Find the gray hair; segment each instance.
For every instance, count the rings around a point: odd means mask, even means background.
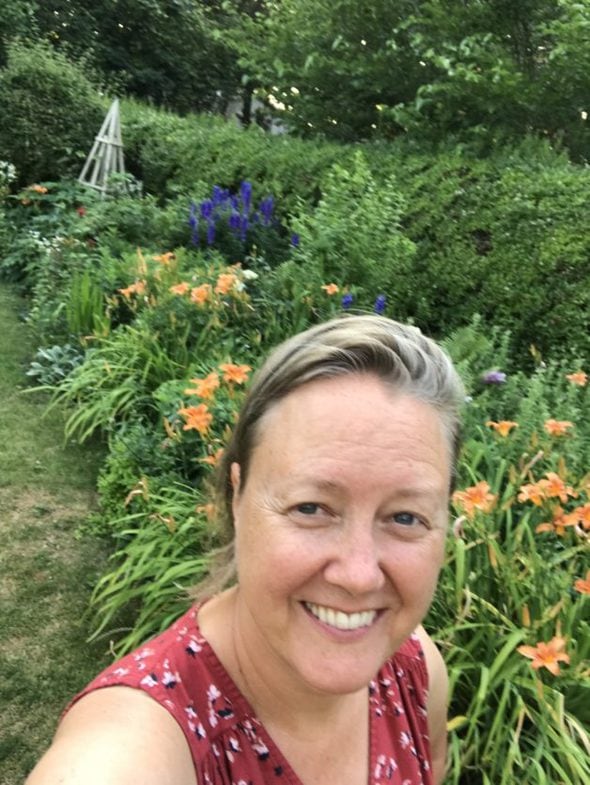
[[[233,534],[231,466],[236,461],[240,466],[240,479],[242,486],[247,482],[250,460],[260,432],[259,423],[272,406],[297,388],[313,380],[352,374],[372,374],[396,391],[404,393],[433,406],[439,413],[448,438],[451,468],[451,491],[454,487],[460,442],[460,407],[464,397],[463,385],[449,357],[433,340],[423,335],[418,328],[376,315],[345,315],[318,325],[290,338],[274,349],[253,378],[237,423],[219,466],[217,482],[217,508],[221,535],[225,545],[218,551],[213,573],[207,581],[197,587],[197,596],[204,597],[236,579],[233,552]]]

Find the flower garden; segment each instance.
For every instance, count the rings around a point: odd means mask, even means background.
[[[104,201],[69,177],[22,185],[10,162],[1,165],[0,273],[24,292],[37,345],[28,373],[32,388],[48,391],[51,404],[67,411],[66,438],[82,442],[98,438],[105,451],[99,478],[100,511],[84,524],[85,534],[106,539],[112,552],[111,564],[94,588],[91,607],[93,640],[113,641],[116,653],[124,653],[168,624],[188,603],[186,590],[205,573],[217,536],[210,484],[251,372],[271,346],[306,326],[345,312],[375,312],[414,322],[441,340],[460,370],[466,385],[464,442],[457,489],[453,495],[446,562],[426,625],[443,651],[451,678],[448,785],[586,784],[590,777],[590,358],[585,312],[561,310],[586,280],[569,269],[562,299],[551,313],[537,307],[559,289],[549,264],[561,260],[556,238],[567,236],[572,256],[581,253],[575,239],[579,221],[567,202],[573,183],[588,188],[588,177],[555,158],[535,186],[538,212],[529,237],[514,216],[520,210],[532,215],[533,196],[522,193],[525,171],[444,156],[430,164],[401,155],[406,179],[391,174],[396,167],[380,150],[309,146],[316,170],[301,163],[299,186],[291,166],[304,160],[299,142],[278,141],[285,169],[262,168],[259,161],[270,153],[266,138],[209,124],[201,128],[202,163],[223,138],[234,151],[201,167],[198,181],[186,183],[185,136],[151,111],[129,106],[131,149],[153,191],[142,193],[133,179],[122,180]],[[486,224],[508,262],[503,270],[490,265],[482,225]],[[182,162],[163,162],[165,187],[156,188],[156,161],[162,152],[160,134]],[[445,253],[449,220],[455,208],[461,241],[453,240],[454,263]],[[541,259],[542,276],[529,281],[523,247],[529,258]],[[495,216],[484,211],[490,188],[502,196]],[[477,219],[467,206],[479,198]],[[485,299],[479,290],[493,273]],[[472,178],[468,196],[457,191]]]

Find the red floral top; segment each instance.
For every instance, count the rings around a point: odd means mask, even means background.
[[[195,606],[163,633],[109,667],[76,696],[70,705],[89,692],[105,687],[123,685],[143,690],[169,711],[179,724],[189,744],[199,785],[303,785],[256,716],[254,711],[237,687],[198,628]],[[427,674],[423,651],[417,638],[413,635],[382,668],[369,686],[370,712],[370,767],[367,779],[369,785],[432,785],[426,709],[427,689]]]

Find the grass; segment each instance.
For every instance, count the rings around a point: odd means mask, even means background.
[[[62,414],[55,409],[44,417],[47,400],[43,395],[27,393],[25,370],[32,351],[32,337],[18,315],[24,304],[9,286],[0,283],[0,482],[0,740],[0,785],[19,785],[49,743],[64,705],[108,660],[104,642],[92,647],[85,642],[88,634],[84,613],[92,585],[105,566],[106,554],[98,541],[76,535],[78,528],[95,505],[95,483],[101,447],[64,444]]]

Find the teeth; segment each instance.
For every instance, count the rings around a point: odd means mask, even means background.
[[[369,626],[373,622],[377,615],[376,611],[366,611],[349,614],[326,607],[310,603],[304,603],[308,610],[317,618],[324,623],[341,630],[354,630],[363,627]]]

